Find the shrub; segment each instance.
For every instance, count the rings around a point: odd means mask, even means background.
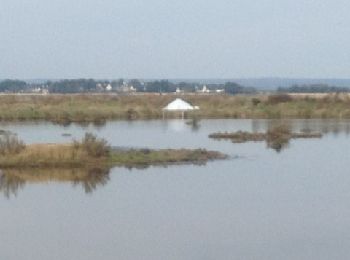
[[[88,155],[94,157],[100,157],[108,155],[110,151],[110,147],[105,139],[101,138],[102,139],[97,138],[94,134],[90,133],[86,133],[83,139],[82,139],[81,143],[77,143],[75,142],[74,146],[76,147],[80,147],[84,150],[85,150]]]
[[[286,94],[278,94],[274,95],[269,95],[267,101],[268,104],[273,104],[284,103],[292,101],[292,97],[290,95]]]
[[[19,139],[18,138],[17,136],[9,134],[10,133],[6,133],[0,137],[0,154],[4,155],[9,154],[13,154],[18,153],[26,148],[24,142]]]
[[[128,109],[126,112],[126,116],[128,120],[132,120],[136,119],[138,115],[136,110],[132,108]]]
[[[289,140],[292,138],[292,134],[290,129],[288,126],[284,125],[280,125],[269,129],[268,130],[266,134],[267,136],[266,140],[268,147],[269,147],[279,152],[286,146],[289,144]]]
[[[256,106],[261,103],[261,100],[258,98],[252,98],[251,103],[252,101],[253,106]]]

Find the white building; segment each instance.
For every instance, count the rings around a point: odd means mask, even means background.
[[[112,90],[112,86],[109,84],[108,84],[105,89],[107,90],[105,91],[111,91]]]
[[[177,86],[175,93],[177,94],[184,93],[184,90],[182,90],[178,87]]]
[[[208,86],[204,85],[201,91],[203,93],[208,93],[211,91],[206,87]]]
[[[197,106],[193,106],[187,102],[179,98],[176,98],[176,99],[163,108],[163,119],[164,117],[164,113],[167,112],[181,112],[182,116],[183,119],[184,117],[184,113],[187,111],[199,110],[199,107]]]

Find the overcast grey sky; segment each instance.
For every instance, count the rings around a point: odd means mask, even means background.
[[[282,76],[283,77],[350,77],[350,1],[346,0],[178,0],[171,1],[161,0],[0,0],[0,78],[74,78],[83,77],[106,78],[221,78]]]

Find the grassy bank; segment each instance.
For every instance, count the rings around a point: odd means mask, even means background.
[[[45,96],[25,95],[2,95],[0,98],[0,120],[6,121],[21,120],[46,120],[60,123],[79,122],[100,122],[110,119],[156,119],[162,117],[162,108],[176,97],[175,95],[138,95],[124,96],[102,95],[49,95]],[[306,96],[268,95],[251,96],[205,95],[181,95],[180,97],[191,103],[200,107],[197,116],[204,118],[350,118],[350,99],[348,95]],[[174,117],[179,115],[174,115],[168,114],[168,117]]]
[[[105,140],[97,138],[90,134],[86,134],[82,141],[76,142],[69,144],[41,144],[25,145],[15,137],[3,137],[0,142],[0,169],[13,168],[95,168],[108,169],[114,166],[136,167],[162,164],[187,163],[204,163],[209,160],[226,158],[220,152],[209,151],[202,149],[175,149],[153,150],[148,149],[116,150],[111,149]]]

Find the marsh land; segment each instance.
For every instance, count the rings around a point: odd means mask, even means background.
[[[0,120],[5,121],[42,120],[65,124],[73,122],[89,122],[102,123],[107,120],[126,119],[132,120],[143,119],[162,119],[162,108],[177,97],[181,98],[201,108],[194,114],[188,113],[187,117],[213,118],[262,119],[295,118],[326,118],[345,119],[350,118],[350,98],[347,94],[307,95],[291,95],[285,94],[263,95],[181,95],[177,96],[173,94],[163,95],[106,95],[102,94],[90,95],[59,95],[52,94],[48,95],[0,95]],[[168,118],[178,117],[178,114],[168,114]]]

